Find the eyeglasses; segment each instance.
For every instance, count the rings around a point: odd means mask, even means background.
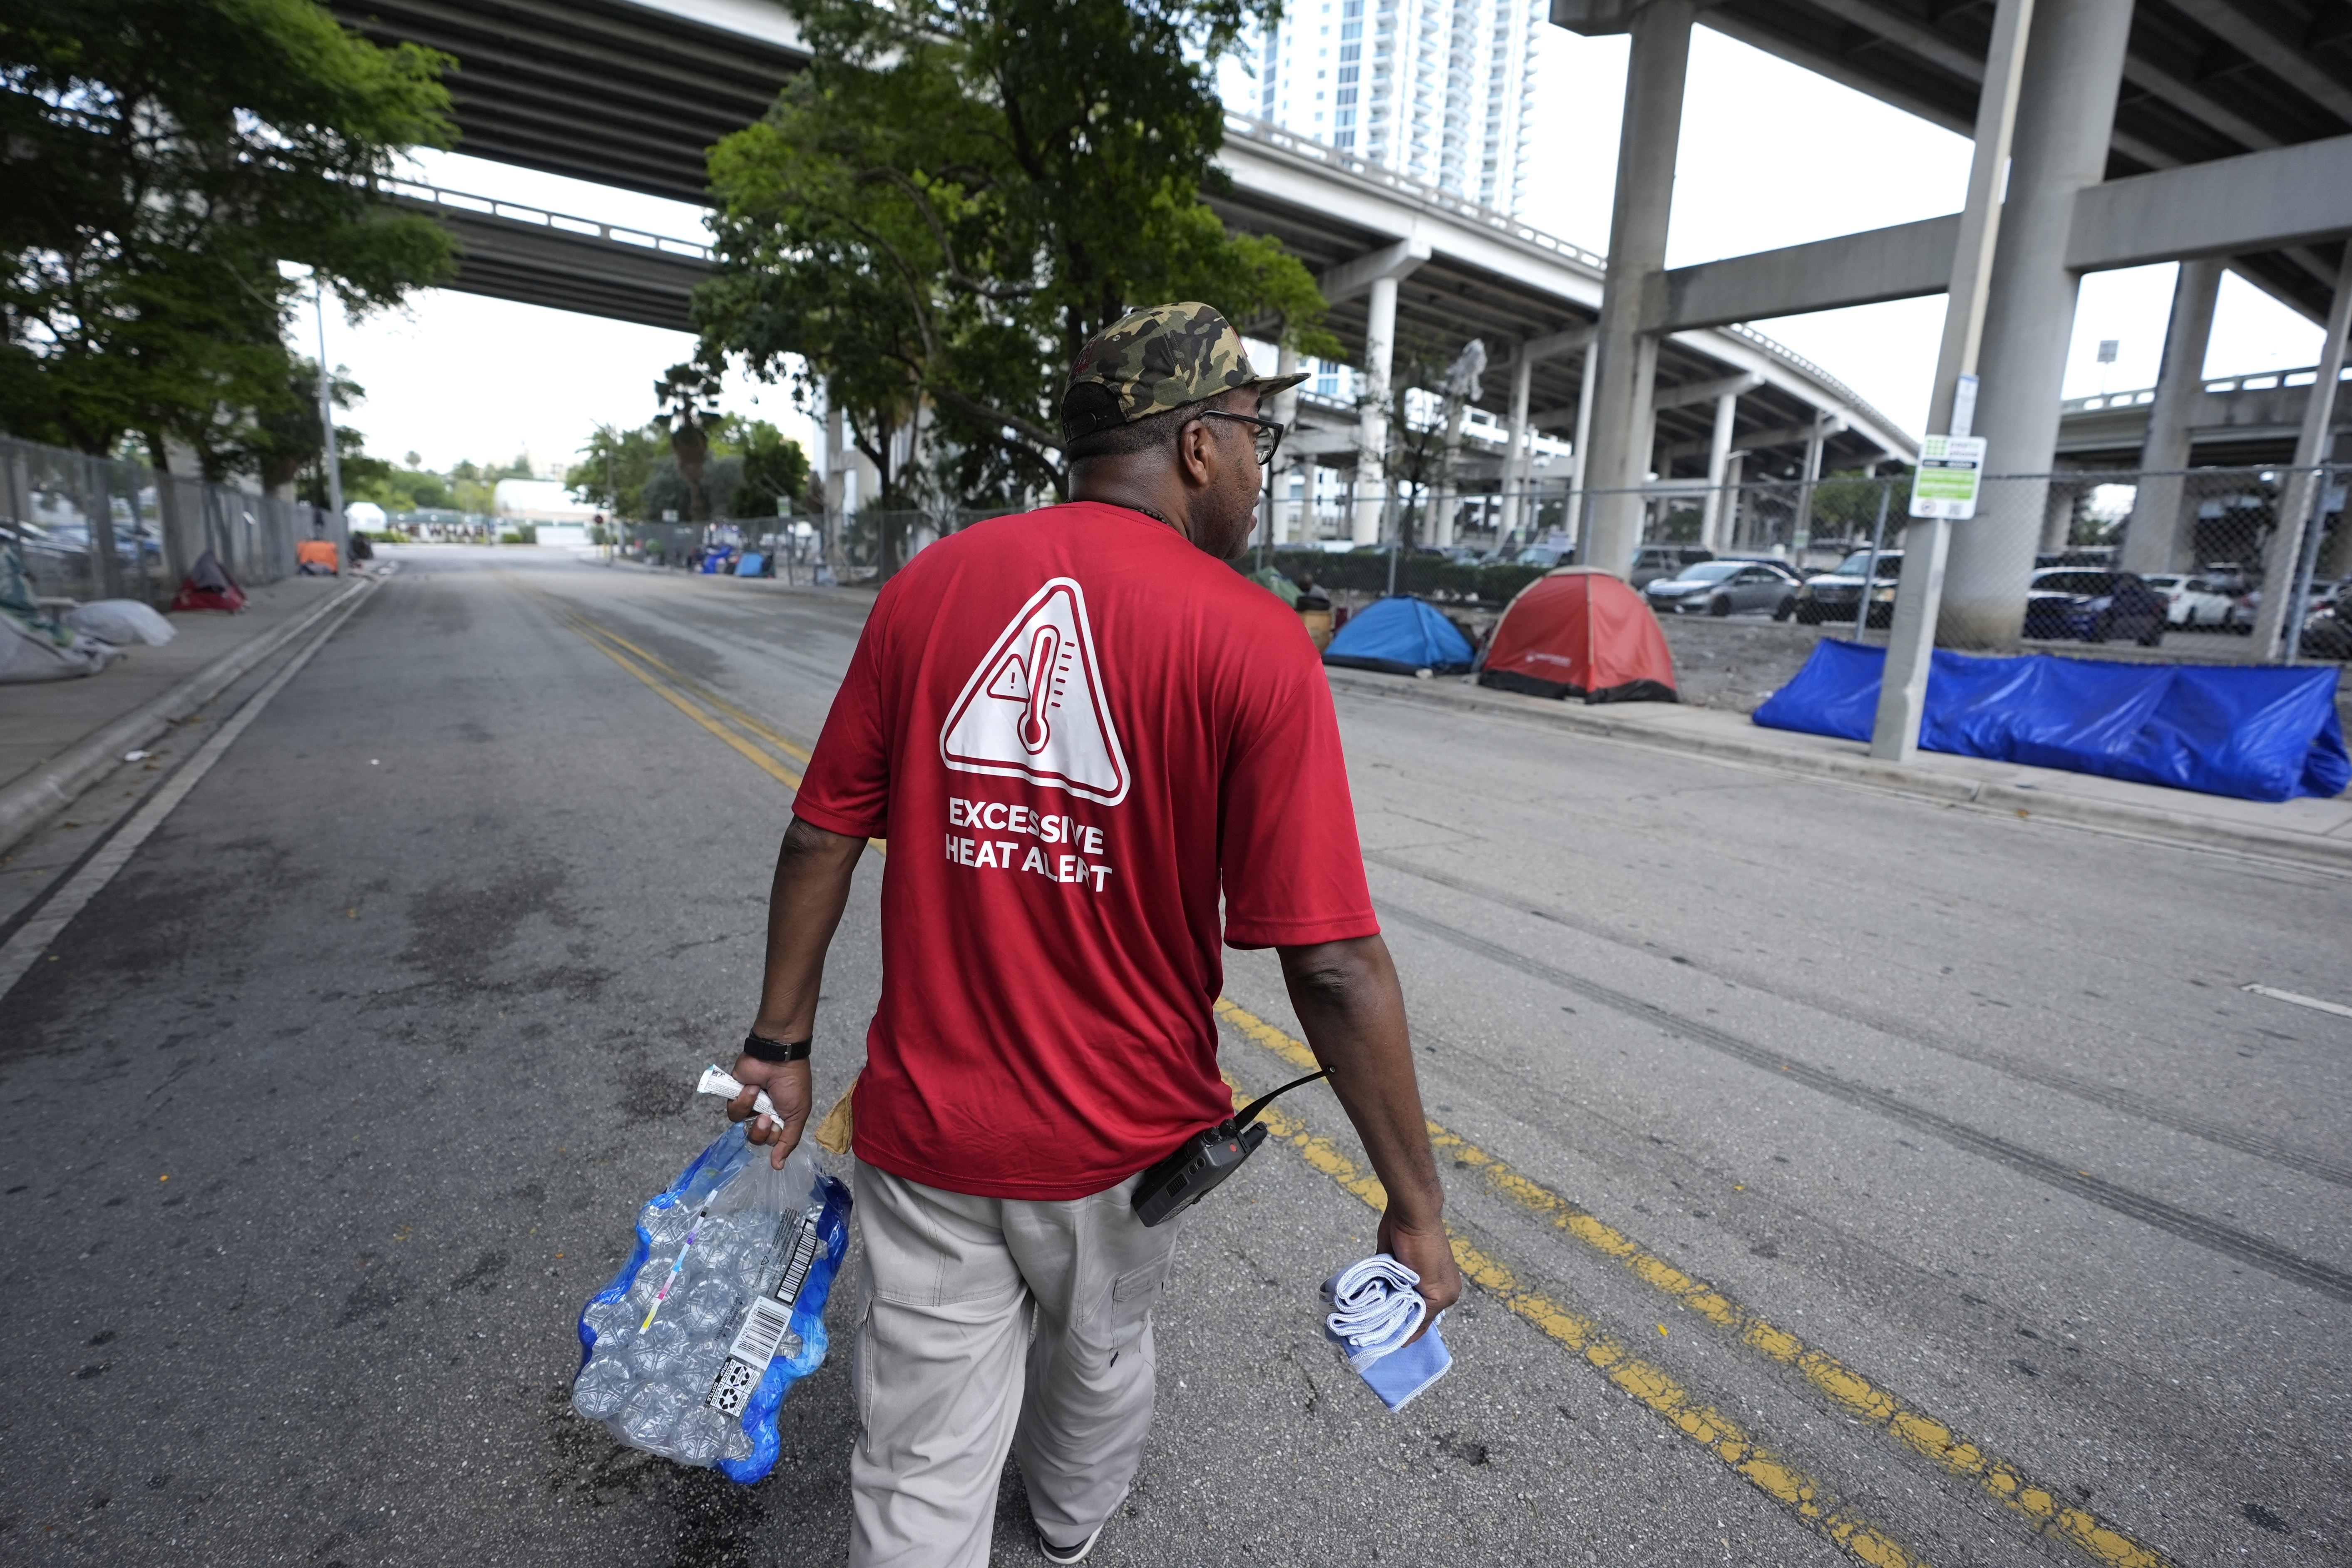
[[[1283,423],[1260,416],[1218,410],[1202,410],[1202,416],[1225,418],[1255,426],[1252,432],[1257,463],[1269,466],[1277,450],[1286,429]]]

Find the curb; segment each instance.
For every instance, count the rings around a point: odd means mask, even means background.
[[[227,652],[144,704],[84,736],[46,764],[0,788],[0,853],[5,853],[121,763],[123,752],[136,749],[210,700],[323,618],[385,579],[380,575],[357,580],[302,616]]]
[[[1672,731],[1604,716],[1590,709],[1478,688],[1449,689],[1326,667],[1334,687],[1465,711],[1495,712],[1543,720],[1577,733],[1673,750],[1800,774],[1867,784],[1950,805],[1975,805],[2154,837],[2195,847],[2222,848],[2352,871],[2352,842],[2298,833],[2267,832],[2156,808],[2053,795],[2034,787],[1976,783],[1930,774],[1865,758],[1792,752],[1769,744]]]

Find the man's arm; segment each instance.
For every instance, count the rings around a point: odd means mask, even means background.
[[[1435,1314],[1458,1300],[1463,1289],[1442,1216],[1444,1202],[1415,1077],[1400,983],[1382,938],[1376,936],[1277,950],[1293,1005],[1318,1060],[1332,1070],[1330,1081],[1386,1190],[1389,1203],[1377,1235],[1381,1248],[1421,1275],[1421,1291]]]
[[[783,836],[773,877],[762,994],[751,1031],[765,1038],[787,1043],[811,1037],[826,952],[844,910],[866,839],[835,834],[795,817]],[[752,1120],[757,1091],[766,1089],[778,1114],[775,1122],[759,1115],[748,1133],[751,1142],[772,1145],[772,1165],[779,1168],[799,1140],[812,1109],[810,1062],[772,1063],[741,1055],[732,1069],[746,1089],[727,1107],[730,1121]]]

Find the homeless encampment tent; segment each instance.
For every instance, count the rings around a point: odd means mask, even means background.
[[[1322,657],[1327,664],[1408,675],[1465,672],[1471,668],[1475,652],[1468,639],[1433,606],[1417,598],[1403,596],[1382,599],[1353,615],[1331,639]]]
[[[2168,665],[2033,655],[2013,658],[1933,652],[1919,738],[1923,749],[2077,772],[2258,801],[2339,795],[2352,777],[2336,700],[2338,673],[2334,668]],[[1796,676],[1755,711],[1754,721],[1766,726],[1867,742],[1872,734],[1885,658],[1884,648],[1824,639]]]
[[[1490,640],[1478,679],[1482,686],[1555,699],[1580,698],[1587,703],[1643,700],[1677,701],[1672,658],[1655,616],[1634,591],[1622,580],[1596,568],[1569,567],[1553,570],[1527,587],[1507,606]]]
[[[201,553],[184,579],[171,607],[174,611],[215,610],[232,613],[241,610],[247,599],[243,592],[226,571],[210,549]]]

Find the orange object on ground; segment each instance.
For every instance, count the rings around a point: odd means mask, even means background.
[[[202,552],[184,578],[170,608],[175,612],[211,610],[236,613],[243,608],[247,596],[222,566],[212,551]]]
[[[1677,701],[1671,654],[1656,618],[1638,594],[1619,578],[1593,567],[1566,567],[1549,573],[1516,596],[1495,628],[1477,680],[1483,686],[1555,699],[1579,697],[1588,703],[1640,700]]]
[[[337,547],[331,540],[314,538],[298,542],[296,552],[298,564],[307,574],[339,574],[340,560]]]

